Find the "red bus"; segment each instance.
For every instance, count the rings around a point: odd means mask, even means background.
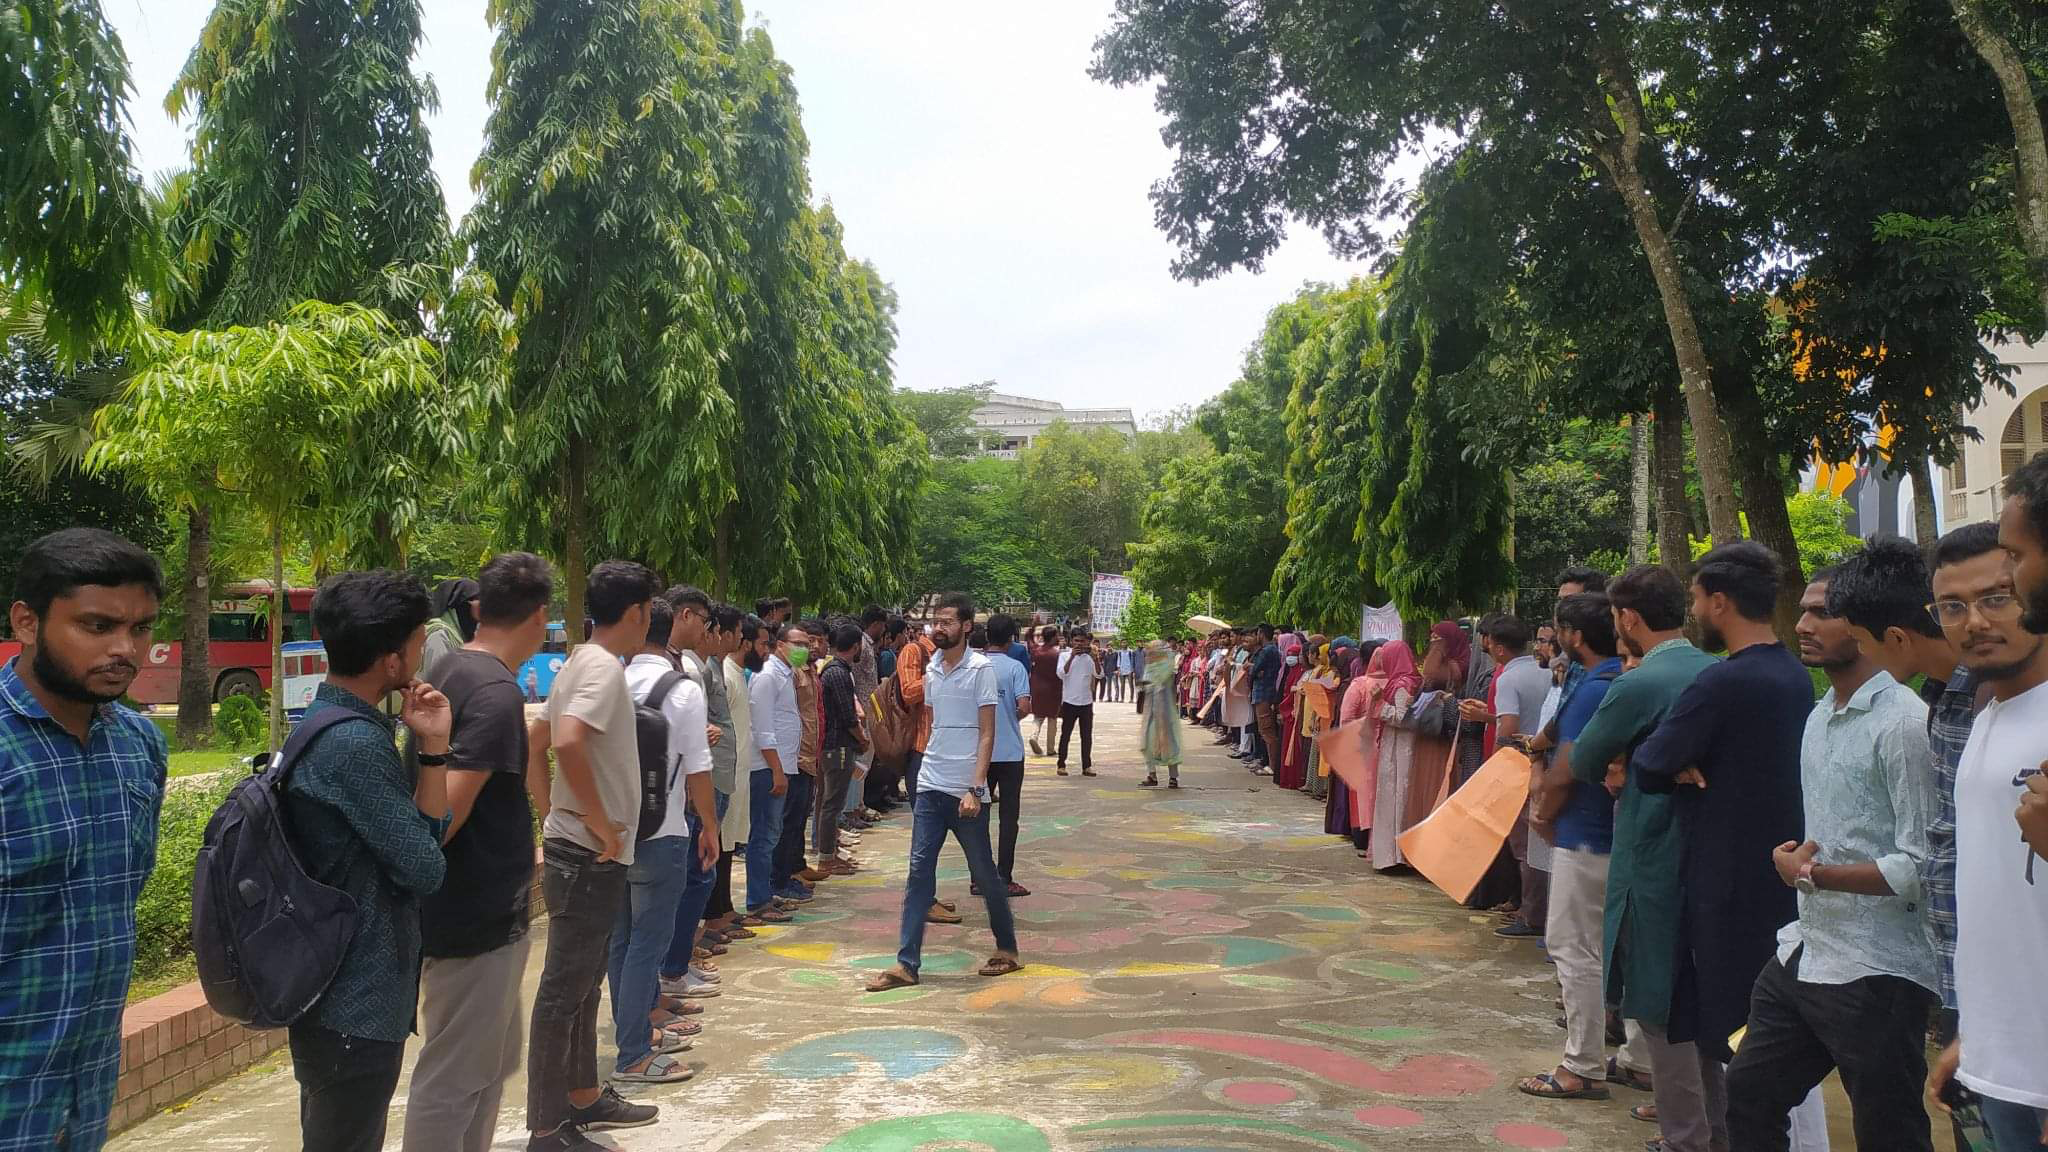
[[[271,680],[270,627],[270,586],[266,581],[229,585],[226,599],[213,601],[209,617],[209,670],[215,703],[233,695],[254,695],[269,688]],[[177,703],[183,644],[158,641],[145,652],[129,696],[139,704],[170,705]],[[314,588],[287,589],[283,641],[288,642],[316,639],[310,613]],[[18,642],[0,642],[0,665],[21,651]]]

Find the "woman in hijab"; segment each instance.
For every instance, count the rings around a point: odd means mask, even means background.
[[[434,617],[428,622],[426,639],[418,674],[419,679],[432,683],[434,670],[443,656],[460,648],[473,638],[477,627],[475,609],[481,588],[474,579],[452,578],[441,581],[431,596],[429,604]]]
[[[1373,725],[1372,745],[1377,751],[1374,795],[1358,797],[1360,805],[1371,803],[1372,814],[1367,825],[1372,831],[1370,844],[1373,867],[1382,871],[1405,863],[1395,839],[1404,830],[1415,759],[1415,733],[1410,713],[1422,683],[1411,649],[1404,641],[1391,641],[1374,654],[1375,671],[1367,677],[1373,688],[1369,720]]]
[[[1283,789],[1300,790],[1306,781],[1306,758],[1302,747],[1297,687],[1306,674],[1303,638],[1295,633],[1288,633],[1279,640],[1283,663],[1277,709],[1278,748],[1271,752],[1271,767],[1276,785]]]
[[[1170,650],[1163,641],[1155,640],[1148,646],[1143,675],[1148,690],[1149,704],[1142,712],[1142,753],[1149,771],[1141,786],[1155,788],[1158,784],[1158,770],[1163,764],[1168,770],[1168,788],[1179,789],[1178,772],[1183,757],[1180,716],[1177,708],[1167,706],[1171,683],[1176,673]]]
[[[1341,674],[1334,696],[1338,703],[1337,726],[1356,721],[1363,715],[1363,696],[1354,696],[1361,688],[1370,659],[1381,645],[1381,641],[1370,641],[1361,649],[1350,637],[1341,637],[1332,644],[1333,664]],[[1328,777],[1329,791],[1326,807],[1326,832],[1332,835],[1351,836],[1358,831],[1351,788],[1334,772]]]

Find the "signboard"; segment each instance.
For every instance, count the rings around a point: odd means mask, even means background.
[[[1362,607],[1362,620],[1359,638],[1362,643],[1376,640],[1390,642],[1404,639],[1403,622],[1397,608],[1391,604],[1378,607],[1367,605]]]
[[[1095,573],[1090,605],[1090,625],[1097,633],[1118,629],[1132,597],[1133,589],[1131,582],[1124,576]]]

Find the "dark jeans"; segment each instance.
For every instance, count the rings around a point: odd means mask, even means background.
[[[917,792],[914,805],[911,851],[900,932],[898,964],[914,978],[919,971],[926,920],[936,898],[936,871],[938,858],[949,832],[957,839],[967,859],[972,882],[980,888],[998,950],[1015,956],[1017,947],[1007,888],[998,875],[989,845],[989,808],[985,803],[973,819],[960,816],[960,798],[942,791]]]
[[[289,1045],[300,1090],[302,1145],[306,1152],[378,1152],[384,1145],[389,1109],[403,1063],[404,1043],[346,1036],[303,1021],[289,1028]]]
[[[751,912],[771,904],[774,893],[774,864],[788,795],[775,796],[773,789],[778,769],[770,767],[750,772],[749,782],[751,807],[749,836],[746,845],[746,909]]]
[[[806,829],[812,810],[815,782],[813,777],[800,773],[787,777],[788,790],[783,800],[784,813],[773,868],[773,891],[779,895],[789,890],[796,879],[796,874],[806,869]]]
[[[1013,882],[1016,844],[1018,839],[1021,791],[1025,773],[1025,761],[1019,760],[1010,762],[995,762],[990,764],[988,777],[995,803],[1000,807],[999,826],[998,872],[1005,882]]]
[[[660,975],[671,979],[683,977],[693,957],[699,927],[704,920],[719,872],[719,864],[706,869],[702,866],[698,844],[705,831],[693,811],[689,816],[690,839],[687,860],[683,865],[688,879],[675,907],[673,930],[670,943],[660,968]]]
[[[840,819],[845,812],[848,793],[852,785],[857,750],[851,747],[824,750],[821,769],[823,778],[817,815],[816,840],[821,862],[828,861],[837,854],[839,846]]]
[[[704,914],[708,918],[723,917],[735,911],[731,895],[731,877],[734,852],[728,849],[722,852],[717,866],[713,884]],[[730,797],[724,793],[717,793],[715,809],[723,827],[730,806]]]
[[[569,1092],[598,1088],[597,1023],[613,925],[626,898],[627,868],[615,861],[598,863],[593,852],[563,839],[547,838],[543,845],[542,887],[549,918],[547,947],[531,1017],[528,1050],[527,1128],[532,1132],[551,1132],[569,1119]]]
[[[1071,737],[1077,722],[1081,733],[1081,764],[1084,769],[1092,768],[1092,735],[1094,712],[1093,704],[1077,705],[1063,703],[1061,710],[1061,726],[1057,760],[1057,766],[1064,769],[1067,765]]]
[[[913,748],[905,752],[903,776],[903,783],[906,794],[913,805],[917,794],[917,779],[924,755],[922,751]]]
[[[2048,1110],[1980,1097],[1986,1126],[1998,1152],[2048,1152],[2048,1141],[2042,1141],[2044,1124],[2048,1124]]]
[[[1868,977],[1841,985],[1803,984],[1796,979],[1802,954],[1796,951],[1788,965],[1774,960],[1765,967],[1754,988],[1747,1033],[1727,1070],[1728,1124],[1733,1152],[1784,1152],[1789,1146],[1789,1114],[1830,1072],[1838,1069],[1851,1104],[1857,1147],[1888,1152],[1932,1152],[1930,1126],[1923,1102],[1926,1031],[1933,994],[1905,979],[1887,976]]]

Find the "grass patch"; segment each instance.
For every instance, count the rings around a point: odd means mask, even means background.
[[[172,751],[168,760],[168,775],[173,778],[220,771],[232,771],[238,774],[246,771],[248,753],[226,750],[201,749],[188,751]]]
[[[126,1003],[133,1004],[151,998],[197,980],[196,959],[189,952],[164,962],[158,968],[148,979],[139,976],[132,980]]]

